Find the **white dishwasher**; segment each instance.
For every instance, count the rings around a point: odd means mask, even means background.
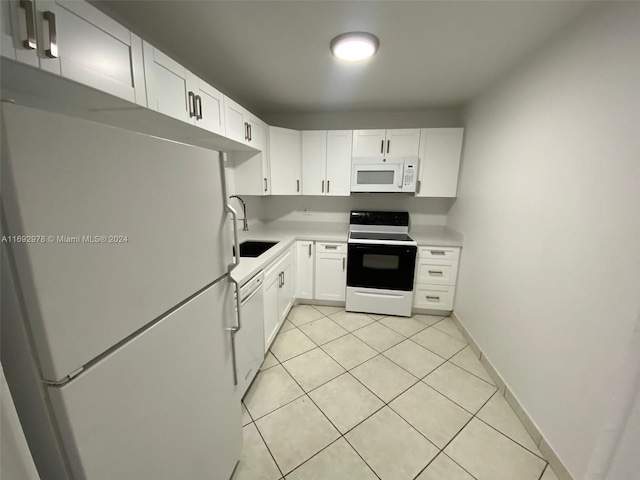
[[[263,293],[264,273],[260,272],[240,287],[241,307],[241,327],[235,334],[236,373],[237,377],[236,396],[241,400],[264,360],[264,318]]]

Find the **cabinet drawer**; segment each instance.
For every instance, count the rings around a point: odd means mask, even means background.
[[[434,259],[445,260],[458,260],[459,256],[460,249],[457,247],[439,247],[435,246],[431,247],[419,247],[419,256],[421,260],[429,258]]]
[[[419,308],[442,310],[452,310],[455,287],[451,286],[425,285],[418,284],[416,288],[414,296],[414,307]]]
[[[347,253],[347,245],[343,243],[324,243],[316,242],[316,253]]]
[[[456,281],[458,265],[458,261],[436,260],[432,259],[419,259],[418,264],[416,280],[416,283],[436,284],[441,285],[455,285]]]

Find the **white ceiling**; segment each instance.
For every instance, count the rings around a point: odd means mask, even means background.
[[[257,114],[343,111],[420,110],[438,107],[456,107],[465,104],[511,67],[560,30],[592,3],[577,1],[210,1],[128,1],[101,0],[92,2],[213,85]],[[381,46],[373,61],[361,64],[340,63],[330,55],[329,44],[333,37],[347,31],[368,31],[379,36]]]

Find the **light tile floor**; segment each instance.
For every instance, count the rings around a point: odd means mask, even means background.
[[[558,480],[547,462],[450,318],[422,315],[407,318],[349,313],[337,307],[315,307],[295,306],[268,353],[261,369],[243,401],[244,452],[232,480]]]

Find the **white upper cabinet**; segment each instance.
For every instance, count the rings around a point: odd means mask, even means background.
[[[348,130],[338,131],[303,131],[301,136],[302,142],[302,194],[307,195],[321,195],[344,196],[350,195],[351,153],[352,131]]]
[[[146,98],[142,46],[142,40],[127,29],[85,1],[51,0],[40,0],[8,1],[2,0],[2,55],[78,82],[146,107]]]
[[[326,173],[327,151],[327,131],[302,131],[301,136],[302,160],[302,195],[324,195],[326,191]]]
[[[326,195],[337,196],[349,196],[351,185],[351,162],[352,140],[352,130],[336,130],[327,132],[326,176],[327,182]]]
[[[224,95],[224,108],[225,112],[226,136],[231,139],[242,143],[246,143],[248,137],[246,125],[244,118],[245,113],[245,109],[228,97]]]
[[[269,158],[271,178],[271,195],[301,195],[301,133],[299,131],[277,127],[269,127]]]
[[[265,144],[262,126],[263,122],[240,105],[228,97],[224,95],[225,120],[226,126],[226,136],[234,140],[244,144],[249,145],[259,150],[263,149]]]
[[[456,197],[464,128],[436,128],[434,129],[422,129],[420,147],[420,162],[416,197]]]
[[[384,155],[396,157],[419,156],[420,129],[394,129],[386,131],[385,151]]]
[[[161,113],[220,135],[225,135],[225,115],[223,94],[189,71],[184,67],[150,44],[144,41],[143,45],[147,90],[148,107]]]
[[[261,152],[239,151],[233,152],[233,162],[235,193],[241,195],[250,195],[259,196],[270,195],[271,187],[269,164],[268,133],[269,126],[257,118],[252,127],[254,138],[259,138],[262,150]]]
[[[386,130],[353,130],[353,146],[352,157],[381,157],[384,153],[386,133]]]
[[[39,62],[35,28],[35,5],[33,1],[3,0],[0,2],[1,16],[0,14],[1,29],[0,45],[2,56],[39,68]]]
[[[420,133],[420,129],[393,129],[389,130],[353,130],[353,142],[352,157],[375,157],[380,158],[406,156],[418,156],[419,151]]]
[[[189,100],[191,100],[192,120],[195,125],[214,133],[221,135],[225,135],[225,126],[223,94],[187,70],[187,83]]]
[[[187,123],[192,123],[195,116],[193,95],[189,96],[188,91],[187,70],[182,66],[156,48],[146,42],[143,42],[144,58],[147,91],[148,107],[154,110]]]

